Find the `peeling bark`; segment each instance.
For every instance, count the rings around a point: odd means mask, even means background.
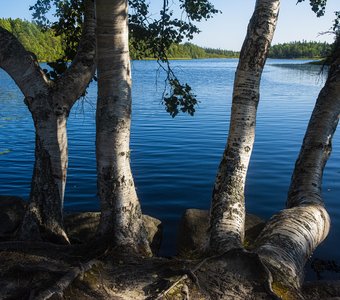
[[[299,156],[296,163],[288,195],[287,208],[271,219],[259,238],[257,252],[276,276],[276,282],[300,289],[303,281],[304,273],[304,265],[315,249],[328,235],[330,224],[329,216],[325,208],[321,192],[323,170],[330,155],[332,138],[338,123],[340,112],[340,46],[338,41],[333,63],[330,68],[327,80],[319,95],[306,132]]]
[[[130,167],[130,151],[129,147],[130,139],[131,107],[131,76],[128,37],[127,12],[128,4],[125,0],[114,1],[108,0],[97,0],[98,29],[97,33],[98,41],[98,96],[96,122],[97,187],[101,206],[101,217],[98,232],[100,236],[106,236],[117,246],[122,246],[129,251],[151,255],[151,251],[146,237],[146,233],[143,223],[141,210],[134,184],[132,173]]]
[[[240,54],[240,58],[235,77],[230,125],[227,144],[218,171],[213,192],[210,225],[210,246],[212,250],[222,254],[229,249],[242,247],[244,236],[245,211],[244,190],[247,171],[255,137],[256,112],[259,99],[259,88],[262,71],[266,60],[278,17],[280,0],[258,0],[252,17],[248,26],[247,34]]]
[[[330,221],[328,213],[322,205],[303,205],[283,210],[278,214],[273,216],[258,238],[256,242],[257,247],[256,251],[271,271],[276,282],[283,286],[292,287],[297,290],[300,290],[304,277],[304,267],[306,262],[310,257],[318,245],[327,237],[330,226]]]
[[[86,14],[82,39],[76,56],[70,67],[62,77],[54,82],[48,80],[35,58],[34,54],[27,52],[14,36],[0,27],[0,65],[14,80],[25,96],[25,103],[30,111],[34,122],[36,134],[35,161],[31,187],[30,200],[19,234],[21,239],[40,240],[47,240],[62,243],[68,243],[68,239],[64,231],[62,221],[62,213],[68,161],[68,155],[66,125],[68,115],[73,105],[83,92],[94,74],[95,66],[95,51],[96,47],[95,36],[95,21],[94,4],[93,0],[87,0],[86,5]]]

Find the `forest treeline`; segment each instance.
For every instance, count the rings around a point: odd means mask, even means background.
[[[8,19],[0,18],[0,26],[12,33],[21,42],[25,49],[35,54],[39,61],[55,61],[63,55],[63,49],[62,45],[61,38],[55,36],[53,30],[43,31],[35,24],[31,22],[19,19]]]
[[[184,44],[173,44],[170,48],[168,52],[168,56],[170,59],[183,58],[189,59],[210,58],[239,58],[239,52],[228,50],[217,49],[209,48],[203,48],[198,46],[191,43],[186,43]]]
[[[270,49],[269,53],[269,57],[272,58],[292,59],[293,58],[325,58],[330,54],[332,46],[331,44],[312,41],[296,41],[292,42],[273,45]]]
[[[63,48],[61,38],[55,36],[53,30],[44,31],[39,28],[39,26],[31,22],[19,19],[12,19],[0,19],[0,26],[11,32],[15,35],[28,51],[33,52],[37,57],[39,61],[54,61],[63,55]],[[297,41],[274,45],[270,48],[269,58],[325,58],[330,52],[331,48],[331,44],[311,41]],[[168,59],[189,59],[212,58],[238,58],[239,52],[228,50],[209,48],[203,48],[191,43],[173,44],[168,51]],[[132,59],[140,58],[140,54],[136,53],[133,47],[130,47],[130,54]],[[153,59],[151,53],[146,52],[142,58]]]

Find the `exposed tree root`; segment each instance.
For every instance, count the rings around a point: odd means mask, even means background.
[[[89,271],[93,266],[99,265],[102,264],[98,261],[96,260],[92,260],[86,263],[78,265],[80,266],[72,269],[68,272],[58,281],[52,286],[51,286],[33,297],[32,299],[41,300],[45,300],[49,299],[53,296],[58,294],[61,298],[63,296],[64,292],[72,283],[78,276],[83,276],[85,272]]]
[[[272,275],[259,258],[257,254],[240,249],[236,249],[223,254],[209,257],[199,260],[170,259],[162,258],[142,258],[124,254],[116,249],[108,249],[100,255],[96,252],[91,252],[89,246],[83,253],[87,255],[75,255],[78,250],[66,247],[50,247],[47,243],[43,251],[43,242],[38,245],[33,243],[14,249],[17,244],[13,243],[13,247],[6,246],[0,243],[0,281],[1,299],[97,299],[120,299],[133,300],[146,299],[150,300],[163,299],[263,299],[278,299],[272,288]],[[303,298],[308,300],[311,294],[317,300],[317,295],[325,295],[321,286],[313,289],[308,285],[304,292],[311,291]],[[332,289],[327,289],[327,296],[339,296],[339,289],[332,285]],[[282,295],[288,295],[287,290],[282,290]],[[3,250],[10,247],[12,250]]]

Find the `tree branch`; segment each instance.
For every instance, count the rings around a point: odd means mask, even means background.
[[[2,68],[11,76],[27,99],[32,99],[38,94],[47,94],[49,87],[52,83],[46,76],[39,65],[36,56],[32,53],[25,50],[25,49],[15,36],[0,26],[0,67]]]
[[[57,92],[68,95],[67,99],[65,100],[70,109],[75,102],[83,93],[93,76],[96,68],[96,32],[95,34],[96,27],[95,4],[94,0],[85,0],[85,7],[83,31],[82,36],[77,53],[71,65],[61,77],[56,82],[57,88]]]

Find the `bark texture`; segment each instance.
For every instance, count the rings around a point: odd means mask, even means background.
[[[323,201],[321,191],[323,171],[332,149],[332,139],[338,124],[340,112],[340,43],[340,38],[338,38],[336,50],[334,54],[334,61],[330,67],[328,77],[324,86],[318,96],[303,142],[298,159],[297,159],[288,194],[287,207],[292,207],[303,204],[318,204],[323,205]]]
[[[292,285],[299,289],[303,281],[303,269],[307,259],[311,256],[316,247],[326,238],[330,227],[330,221],[329,216],[325,208],[321,192],[323,170],[331,152],[331,143],[333,135],[337,126],[340,113],[340,49],[338,40],[333,62],[330,67],[327,80],[319,95],[308,126],[300,153],[295,166],[288,195],[287,208],[272,218],[259,238],[257,252],[277,277],[274,279],[282,284]]]
[[[116,246],[123,246],[133,252],[150,255],[151,253],[142,219],[142,214],[135,188],[130,165],[130,151],[129,147],[130,139],[131,107],[131,76],[128,37],[128,3],[124,0],[113,1],[109,0],[98,0],[96,5],[98,19],[97,23],[98,27],[97,35],[98,39],[98,96],[96,122],[97,183],[98,187],[98,194],[101,205],[101,218],[99,228],[99,236],[108,236]]]
[[[93,0],[86,0],[86,14],[82,40],[79,47],[78,53],[70,67],[61,78],[54,82],[50,81],[45,75],[33,54],[26,51],[16,38],[4,29],[0,28],[0,65],[14,80],[25,96],[25,102],[32,115],[36,132],[35,161],[31,187],[30,200],[20,232],[20,239],[38,240],[42,239],[62,243],[68,243],[68,239],[64,231],[62,223],[62,213],[68,161],[68,154],[66,124],[71,107],[84,91],[93,76],[95,68],[95,19],[94,4]]]
[[[210,246],[212,250],[221,253],[233,248],[237,248],[242,246],[244,235],[245,209],[244,190],[247,171],[255,137],[256,114],[259,98],[259,88],[262,71],[266,60],[278,17],[280,0],[257,0],[255,10],[248,26],[247,35],[241,50],[239,62],[235,76],[231,117],[227,144],[217,175],[213,192],[211,212],[210,231]]]
[[[275,286],[285,288],[289,288],[293,287],[293,290],[299,291],[303,282],[304,276],[304,267],[306,262],[310,257],[318,245],[327,237],[330,226],[330,220],[327,212],[323,206],[319,205],[303,205],[286,209],[275,215],[274,215],[260,235],[256,243],[257,247],[256,251],[272,273],[274,278]]]

